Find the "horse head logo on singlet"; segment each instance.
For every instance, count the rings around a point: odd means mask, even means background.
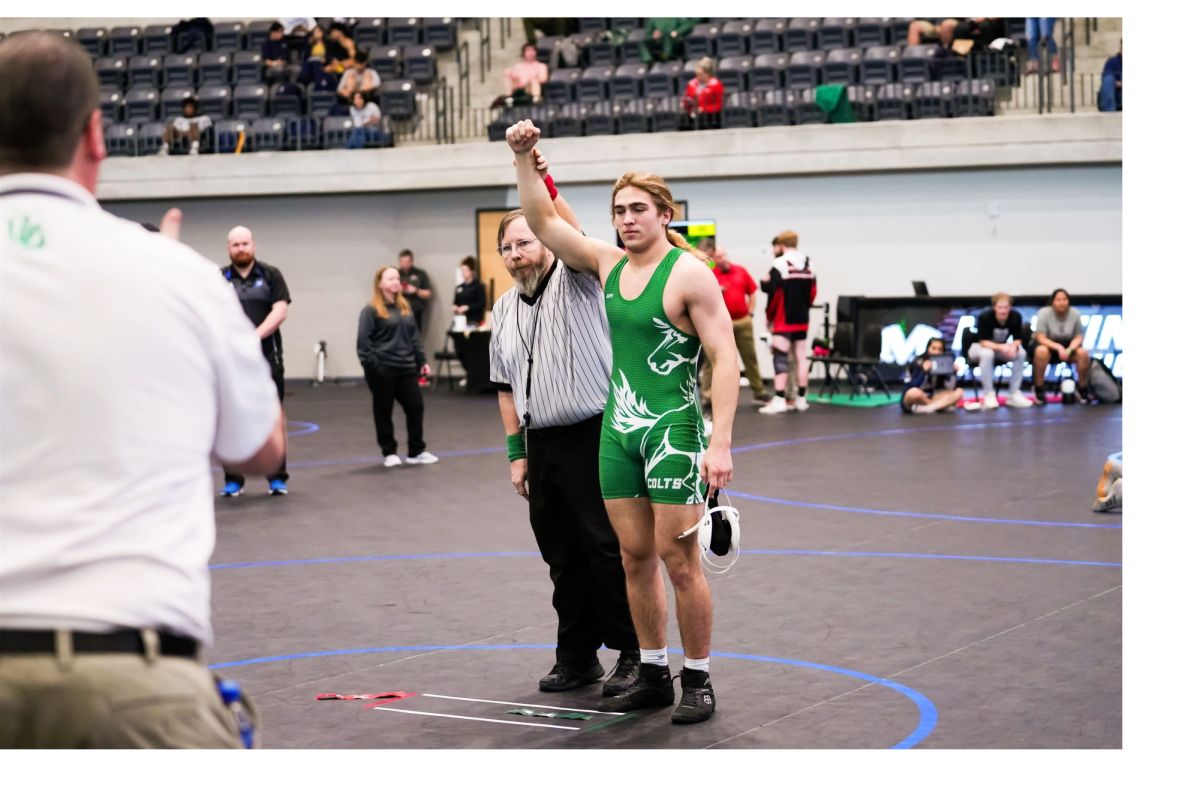
[[[655,326],[663,336],[663,341],[648,357],[647,362],[652,371],[660,375],[669,375],[678,365],[690,363],[694,364],[698,361],[699,353],[690,358],[678,352],[672,352],[672,348],[676,348],[686,345],[688,340],[685,336],[668,323],[653,317],[653,322]]]

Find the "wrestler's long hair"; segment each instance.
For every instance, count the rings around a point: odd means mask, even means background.
[[[651,196],[659,213],[670,212],[672,222],[677,211],[671,190],[661,177],[653,173],[630,171],[621,176],[614,185],[610,205],[610,216],[615,216],[615,197],[620,190],[631,186],[640,189]],[[692,247],[682,235],[668,227],[665,231],[667,238],[673,246],[683,249],[706,265],[711,258]]]
[[[372,306],[378,317],[385,319],[389,317],[386,301],[380,287],[382,277],[388,269],[399,270],[396,266],[388,265],[378,269],[374,276]],[[405,297],[398,292],[393,303],[403,317],[411,314],[411,308]]]

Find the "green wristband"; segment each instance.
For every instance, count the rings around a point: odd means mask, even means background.
[[[523,434],[519,433],[506,436],[509,462],[527,458],[525,442]]]

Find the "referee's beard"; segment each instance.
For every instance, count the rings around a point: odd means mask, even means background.
[[[539,252],[531,258],[521,254],[510,264],[506,262],[506,267],[514,279],[514,283],[521,294],[528,296],[533,295],[544,276],[553,262],[553,255],[543,247],[539,247]]]

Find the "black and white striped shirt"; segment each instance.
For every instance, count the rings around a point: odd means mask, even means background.
[[[558,260],[533,297],[521,296],[515,286],[497,300],[492,310],[491,381],[511,386],[518,416],[522,421],[528,406],[525,392],[530,348],[533,355],[529,427],[534,429],[575,424],[602,413],[607,400],[612,361],[609,327],[604,309],[602,286],[596,278],[572,270]]]

